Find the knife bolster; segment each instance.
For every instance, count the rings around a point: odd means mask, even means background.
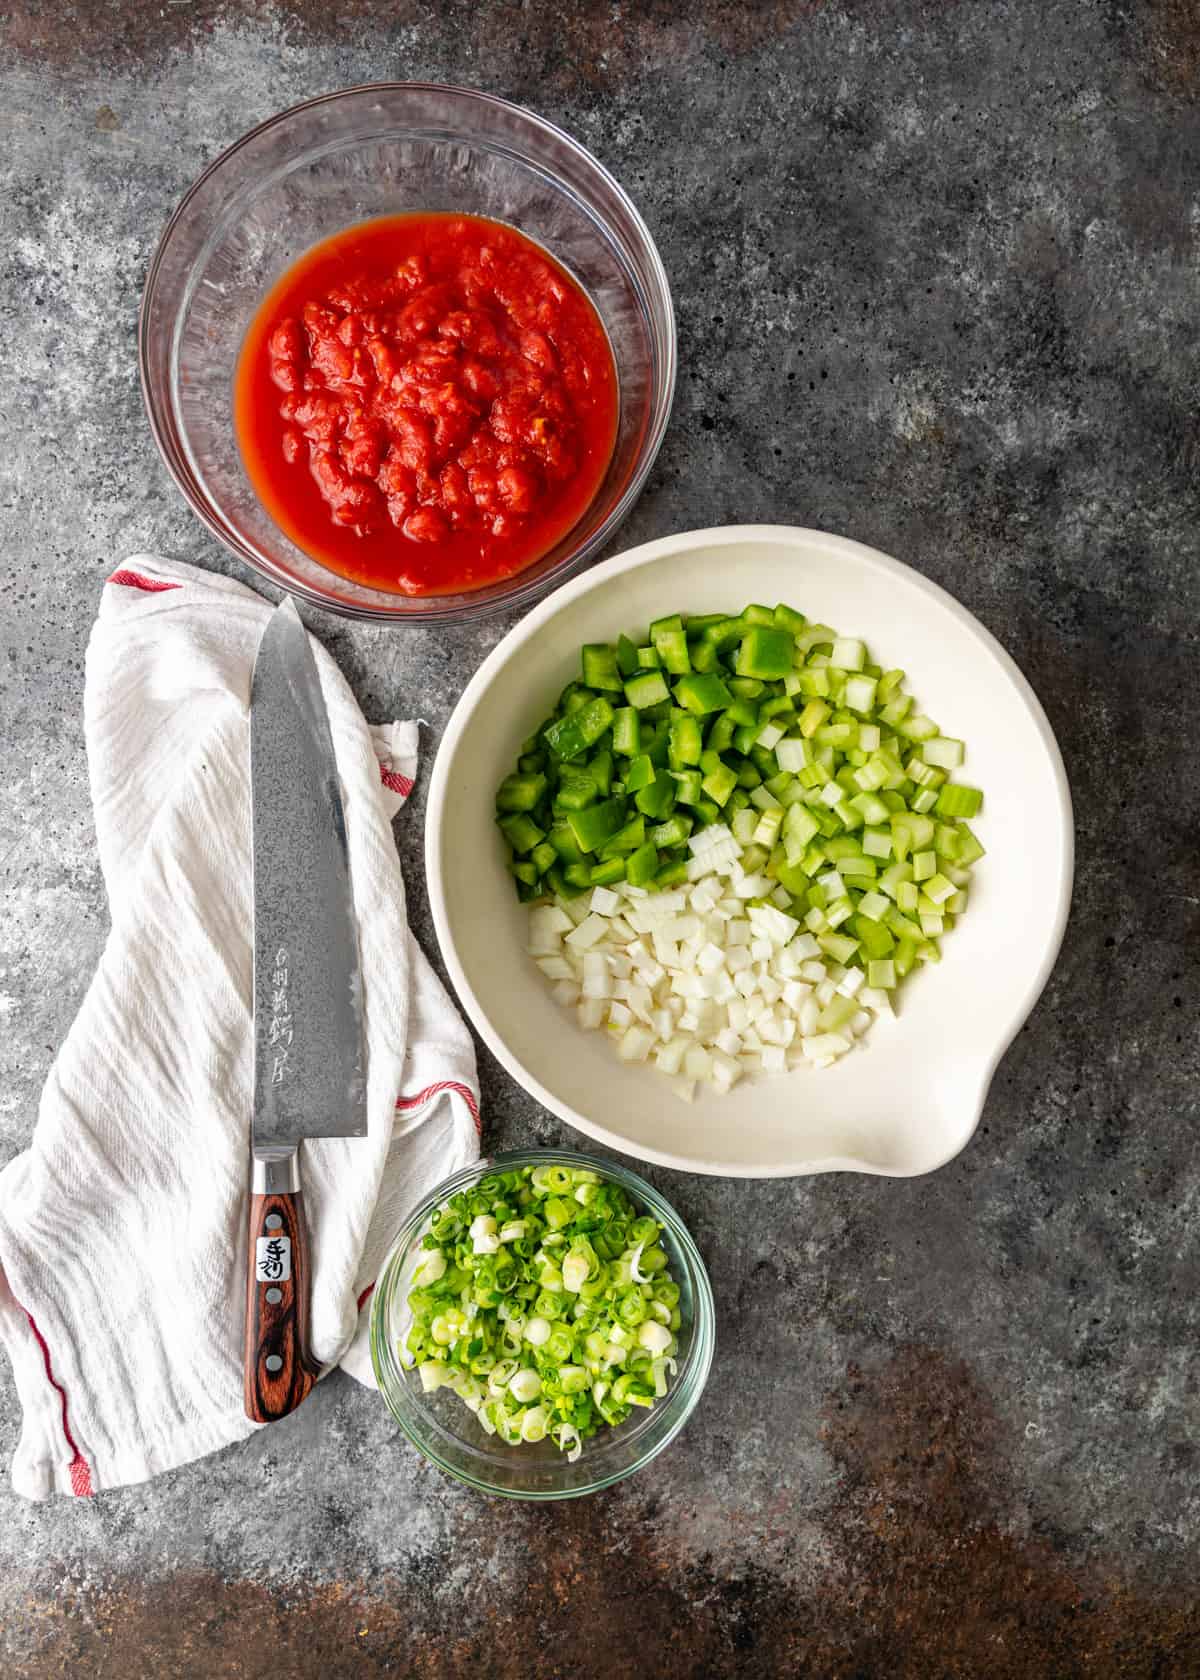
[[[252,1196],[296,1194],[300,1189],[299,1163],[297,1148],[293,1147],[255,1151],[252,1157],[251,1182],[251,1192]]]

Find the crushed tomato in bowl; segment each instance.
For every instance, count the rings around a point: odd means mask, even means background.
[[[520,571],[547,552],[580,520],[605,476],[615,442],[619,390],[613,356],[600,316],[579,285],[539,246],[505,223],[455,214],[406,214],[358,224],[315,246],[276,282],[245,335],[235,382],[235,425],[245,469],[257,494],[280,528],[312,557],[347,579],[408,595],[469,592]]]

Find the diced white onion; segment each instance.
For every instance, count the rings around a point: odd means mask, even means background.
[[[619,1058],[633,1064],[649,1061],[683,1101],[694,1101],[699,1086],[706,1094],[724,1094],[747,1076],[831,1065],[850,1050],[878,1016],[894,1013],[889,992],[868,987],[862,967],[845,967],[825,957],[819,940],[852,909],[841,872],[831,868],[821,880],[827,908],[807,910],[803,926],[790,911],[791,897],[761,871],[762,848],[746,854],[756,868],[742,868],[742,833],[749,839],[778,806],[763,789],[754,789],[751,806],[736,815],[733,829],[714,824],[690,838],[689,885],[654,895],[625,883],[531,909],[528,948],[562,1006],[573,1009],[581,1028],[606,1031]],[[819,1019],[833,997],[852,998],[857,1008],[848,1023],[833,1032],[822,1031]],[[495,1252],[502,1241],[515,1240],[518,1220],[500,1230],[471,1227],[471,1241],[479,1253]],[[586,1278],[586,1265],[570,1255],[563,1261],[561,1286],[576,1294]],[[525,1325],[526,1340],[536,1346],[542,1320]],[[516,1320],[508,1328],[519,1340],[522,1326]],[[802,763],[813,761],[802,741]],[[946,865],[949,891],[957,890]],[[621,1354],[615,1337],[609,1355]]]

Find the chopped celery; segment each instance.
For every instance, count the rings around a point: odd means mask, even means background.
[[[980,790],[964,785],[947,783],[939,792],[936,805],[938,815],[948,818],[972,818],[978,813],[982,805],[983,796]]]

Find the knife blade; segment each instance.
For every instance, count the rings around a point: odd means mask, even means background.
[[[252,679],[250,721],[254,905],[254,1029],[255,1056],[244,1373],[245,1411],[255,1421],[269,1421],[296,1408],[317,1380],[308,1347],[308,1249],[301,1196],[298,1145],[306,1138],[365,1135],[367,1130],[361,976],[343,804],[327,712],[308,636],[289,597],[272,615],[259,646]]]

